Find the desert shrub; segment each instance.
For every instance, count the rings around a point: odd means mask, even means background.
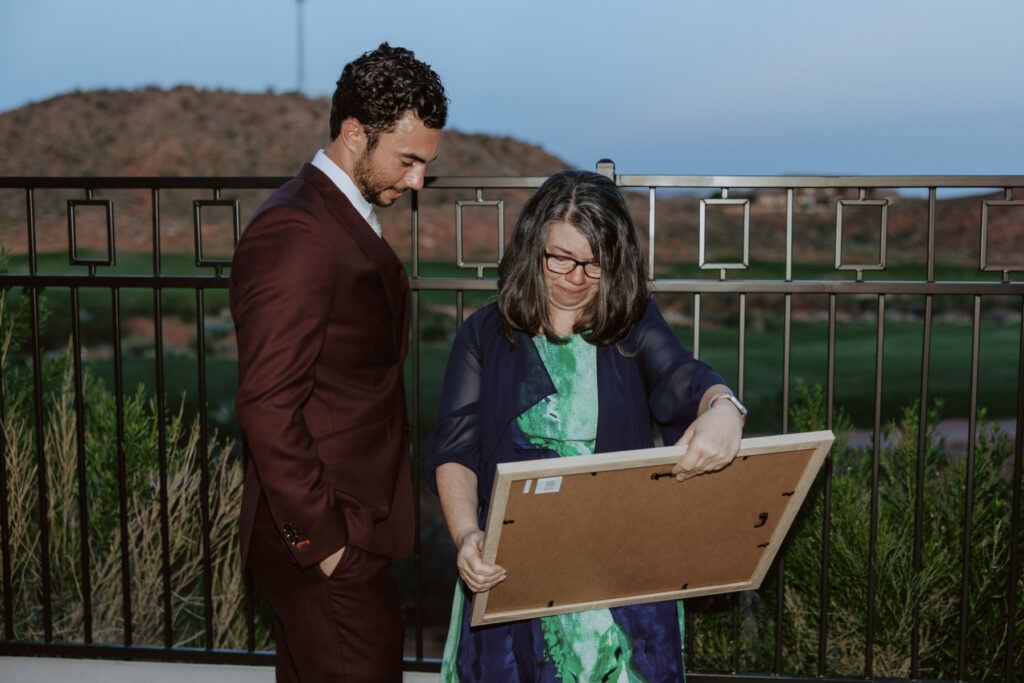
[[[921,467],[922,500],[920,562],[915,564],[915,527],[918,481],[919,405],[913,402],[883,428],[877,471],[877,500],[871,500],[875,473],[872,450],[849,447],[850,422],[841,409],[835,409],[832,429],[837,437],[829,459],[804,503],[782,551],[782,622],[778,624],[778,563],[758,591],[697,602],[691,622],[689,665],[694,670],[775,672],[775,638],[781,637],[781,673],[815,675],[819,670],[824,484],[829,481],[829,540],[824,673],[829,675],[911,677],[915,629],[919,656],[917,677],[940,679],[959,679],[960,624],[967,623],[965,679],[1002,681],[1011,624],[1018,644],[1024,637],[1024,621],[1007,622],[1010,581],[1017,581],[1017,596],[1024,594],[1024,576],[1010,576],[1012,482],[1006,470],[1013,449],[1006,434],[980,414],[973,469],[967,457],[950,457],[944,440],[935,435],[941,404],[928,412]],[[825,427],[827,404],[820,387],[798,386],[791,412],[792,431],[815,431]],[[966,605],[961,609],[965,546],[967,551]],[[1024,671],[1024,653],[1017,647],[1012,670]],[[965,514],[968,491],[972,508],[969,528]],[[872,507],[876,507],[872,548]]]
[[[75,370],[70,349],[42,360],[38,371],[42,420],[37,429],[34,367],[13,355],[29,336],[28,297],[20,297],[18,306],[8,306],[7,291],[0,291],[0,361],[2,365],[4,490],[10,542],[5,550],[7,563],[10,592],[0,603],[0,622],[9,616],[1,613],[10,605],[15,640],[44,641],[48,628],[53,641],[85,640],[83,538],[88,542],[88,571],[93,643],[126,643],[125,600],[129,600],[132,645],[164,645],[168,614],[173,646],[203,647],[207,644],[205,591],[210,585],[213,632],[209,637],[214,648],[246,649],[245,590],[238,554],[237,518],[244,474],[234,442],[214,435],[201,444],[198,420],[185,421],[182,405],[162,415],[144,386],[122,397],[124,439],[119,452],[117,436],[117,397],[84,366],[82,374],[86,518],[80,519],[78,443],[75,401]],[[124,458],[126,513],[122,520],[117,476],[119,455]],[[256,623],[256,649],[266,649],[270,638],[266,618]],[[206,529],[202,512],[203,470],[208,480]],[[206,542],[211,550],[209,576],[202,560]],[[160,511],[167,507],[166,539]],[[166,505],[161,497],[161,481],[166,481]],[[169,584],[170,604],[165,604],[165,581]],[[161,457],[160,429],[167,447]],[[164,574],[164,545],[170,574]],[[40,494],[40,466],[46,499]],[[127,556],[127,596],[123,589]],[[42,607],[48,599],[49,618]]]

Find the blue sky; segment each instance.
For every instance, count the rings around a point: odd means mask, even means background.
[[[304,0],[305,50],[303,91],[310,95],[329,95],[344,63],[384,40],[408,47],[440,73],[451,96],[450,125],[458,130],[504,135],[540,145],[574,165],[591,168],[600,157],[613,158],[620,173],[751,174],[1024,174],[1024,0],[861,0],[857,2],[738,0],[727,2],[564,0],[392,2]],[[297,0],[92,0],[0,0],[0,112],[75,89],[193,86],[254,92],[294,90],[297,86]]]

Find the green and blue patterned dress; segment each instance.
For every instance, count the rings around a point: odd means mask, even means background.
[[[466,593],[460,579],[453,606],[452,618],[442,665],[442,681],[452,681],[466,681],[483,679],[483,672],[491,668],[484,663],[473,665],[486,657],[516,658],[516,663],[506,662],[522,681],[591,681],[618,682],[683,680],[682,660],[683,606],[664,605],[652,612],[648,606],[593,610],[545,617],[505,628],[518,629],[490,639],[491,646],[503,644],[501,652],[460,653],[467,627]],[[593,453],[597,432],[598,404],[596,348],[574,334],[563,344],[552,344],[541,334],[532,339],[556,390],[518,417],[516,423],[524,440],[537,449],[566,457]],[[638,622],[665,621],[666,616],[675,617],[675,623],[643,623],[641,643],[635,638]],[[664,636],[676,641],[669,645],[675,652],[651,652],[665,647]]]

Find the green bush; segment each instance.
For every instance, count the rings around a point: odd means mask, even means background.
[[[42,361],[39,371],[42,391],[41,452],[37,440],[33,367],[14,361],[13,354],[29,336],[28,297],[20,297],[18,308],[8,307],[7,291],[0,292],[0,360],[3,370],[3,428],[11,594],[0,602],[0,616],[10,601],[15,640],[38,641],[45,639],[46,625],[43,610],[43,515],[45,522],[52,637],[57,641],[84,641],[82,541],[87,538],[93,643],[125,643],[124,599],[130,596],[132,644],[163,646],[165,613],[159,432],[163,424],[166,445],[165,466],[171,625],[173,646],[205,647],[205,589],[208,581],[212,595],[213,645],[218,648],[246,649],[244,576],[239,567],[237,521],[244,472],[233,443],[214,435],[202,449],[198,421],[185,422],[182,409],[161,416],[144,386],[123,398],[125,482],[127,539],[122,539],[119,498],[116,396],[85,367],[80,378],[84,402],[84,438],[87,521],[80,519],[75,373],[70,350]],[[209,543],[213,562],[207,578],[202,559],[204,540],[200,495],[204,455],[208,479]],[[256,648],[267,649],[270,638],[265,618],[257,622]],[[40,512],[39,465],[43,466],[46,495],[44,509]],[[129,596],[123,593],[123,552],[128,553]]]
[[[1024,595],[1024,576],[1010,577],[1012,483],[1006,467],[1013,451],[1006,434],[980,414],[973,478],[973,511],[970,527],[966,613],[961,613],[962,574],[968,468],[967,458],[948,456],[944,439],[936,437],[931,426],[938,422],[938,407],[928,413],[923,456],[923,503],[920,568],[914,563],[914,534],[917,487],[919,405],[911,404],[882,430],[877,473],[878,490],[874,549],[871,553],[873,452],[849,447],[850,422],[841,410],[835,410],[832,428],[837,437],[829,459],[808,496],[784,546],[782,624],[776,623],[779,573],[774,568],[758,591],[696,604],[691,622],[689,665],[693,670],[728,670],[775,671],[775,633],[781,628],[782,674],[818,674],[819,658],[824,481],[830,478],[827,632],[824,671],[828,675],[910,677],[915,608],[919,643],[919,678],[958,679],[961,619],[967,620],[966,679],[1003,681],[1005,668],[1009,582],[1017,581],[1017,596]],[[798,386],[791,414],[793,432],[823,429],[826,424],[826,401],[819,387]],[[1013,670],[1024,671],[1024,651],[1015,649]],[[1024,622],[1018,617],[1014,625],[1016,642],[1024,642]],[[868,643],[868,614],[874,635]],[[869,602],[869,584],[874,580],[874,596]]]

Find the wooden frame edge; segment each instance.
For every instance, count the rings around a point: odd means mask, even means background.
[[[748,590],[759,588],[818,473],[834,441],[834,434],[830,429],[781,435],[749,437],[742,439],[737,458],[786,451],[814,449],[810,462],[794,492],[793,503],[787,506],[787,512],[771,540],[771,550],[765,553],[755,570],[752,580],[708,588],[698,588],[563,605],[556,608],[532,609],[486,614],[487,592],[473,595],[470,623],[473,627],[541,616],[580,611],[597,607],[611,607]],[[675,463],[685,452],[686,446],[671,445],[662,447],[539,460],[498,463],[485,529],[490,531],[485,537],[483,560],[494,563],[501,536],[502,520],[512,483],[540,477],[624,469]]]

